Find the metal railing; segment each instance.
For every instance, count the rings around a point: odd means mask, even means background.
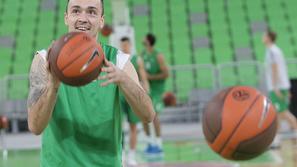
[[[29,81],[28,78],[28,74],[24,74],[22,75],[10,75],[3,78],[5,79],[0,80],[0,84],[1,86],[0,91],[1,97],[0,106],[1,104],[0,114],[4,115],[8,117],[11,123],[11,129],[13,133],[17,133],[19,130],[19,125],[18,125],[20,120],[26,120],[27,118],[27,112],[26,101],[28,93],[28,86]]]
[[[263,63],[252,61],[242,61],[238,62],[226,63],[218,65],[207,64],[201,65],[194,64],[188,65],[178,65],[170,67],[171,73],[170,79],[171,83],[169,84],[170,90],[175,92],[180,102],[186,103],[196,98],[193,94],[200,92],[196,90],[210,90],[214,92],[218,91],[218,90],[229,86],[240,85],[245,85],[252,86],[266,93],[265,74],[265,67]],[[28,73],[23,75],[14,75],[8,76],[0,80],[0,113],[5,114],[13,120],[22,119],[26,119],[26,107],[24,103],[28,95],[29,86],[28,82]],[[292,77],[297,77],[297,59],[289,59],[287,62],[291,78]]]
[[[221,89],[230,86],[238,85],[242,85],[251,86],[257,88],[263,92],[265,93],[267,92],[266,87],[264,68],[265,68],[263,64],[259,62],[253,61],[242,61],[238,62],[232,63],[227,63],[221,64],[217,66],[218,78],[218,88]],[[226,74],[223,72],[227,70]],[[233,78],[231,77],[234,76]]]
[[[185,101],[189,95],[190,91],[194,89],[216,89],[217,87],[216,74],[216,68],[214,65],[208,64],[198,65],[192,64],[194,65],[179,65],[173,66],[170,68],[171,74],[175,81],[173,84],[173,90],[176,94],[180,100]]]

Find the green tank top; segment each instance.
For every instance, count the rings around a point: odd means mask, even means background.
[[[145,69],[148,72],[146,73],[152,74],[152,75],[161,73],[160,65],[159,65],[157,57],[159,54],[159,52],[155,50],[151,53],[146,52],[148,51],[144,51],[142,55],[144,63]],[[165,84],[165,80],[152,80],[154,81],[149,81],[150,87],[150,95],[154,97],[155,96],[162,96],[162,95],[164,92]]]
[[[137,60],[137,56],[136,55],[132,55],[131,59],[130,60],[137,72],[138,72],[138,67]]]
[[[99,86],[100,83],[105,81],[96,80],[82,87],[73,87],[63,84],[62,83],[59,89],[56,104],[50,121],[42,136],[41,165],[43,167],[116,167],[120,167],[122,163],[122,147],[121,143],[122,139],[122,135],[121,118],[119,100],[119,88],[114,84],[104,87]],[[106,45],[102,45],[106,56],[108,60],[116,64],[117,49],[111,47]],[[101,75],[106,75],[102,73]]]

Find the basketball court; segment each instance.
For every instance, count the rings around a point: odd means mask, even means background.
[[[104,4],[106,29],[99,32],[99,42],[119,47],[121,38],[125,36],[131,38],[132,54],[141,54],[144,49],[143,41],[146,34],[150,32],[156,35],[157,39],[156,47],[163,55],[170,72],[169,77],[166,81],[165,90],[176,97],[177,106],[164,108],[160,116],[164,149],[162,154],[150,155],[144,153],[147,143],[142,126],[138,125],[138,140],[136,153],[137,167],[297,167],[297,143],[295,135],[286,123],[281,122],[279,134],[281,143],[278,149],[269,149],[261,155],[251,160],[243,161],[230,161],[223,158],[212,150],[207,143],[202,130],[202,116],[206,105],[219,91],[228,87],[243,85],[255,88],[263,94],[268,95],[265,72],[265,53],[267,49],[262,40],[264,32],[271,29],[278,33],[276,43],[282,50],[288,67],[288,74],[292,84],[291,91],[292,95],[290,110],[297,117],[297,13],[296,9],[297,0],[105,0]],[[8,128],[0,132],[0,167],[40,167],[41,136],[34,136],[28,129],[27,99],[29,91],[29,72],[33,56],[39,50],[48,48],[52,41],[57,39],[68,32],[64,22],[64,14],[67,0],[0,0],[0,116],[6,116],[9,121]],[[126,121],[123,126],[124,138],[124,163],[128,153],[129,127]],[[219,125],[214,120],[209,123]],[[238,119],[231,116],[232,121]],[[256,137],[250,136],[249,141]]]
[[[296,158],[297,152],[296,146],[285,132],[283,136],[288,136],[288,138],[284,138],[281,149],[276,151],[270,150],[266,152],[262,155],[250,161],[229,161],[222,158],[211,150],[203,138],[201,131],[201,125],[197,124],[185,124],[183,125],[179,124],[177,128],[173,128],[174,125],[164,125],[164,151],[163,155],[157,156],[147,156],[143,151],[145,147],[143,140],[143,134],[139,133],[139,140],[137,150],[137,160],[139,163],[138,167],[295,167],[297,164]],[[5,138],[6,144],[9,149],[7,155],[2,156],[0,160],[2,167],[18,167],[22,166],[39,167],[39,155],[40,151],[38,148],[40,145],[40,137],[33,136],[29,134],[23,134],[21,135],[7,135]]]

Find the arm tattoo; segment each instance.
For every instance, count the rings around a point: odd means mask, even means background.
[[[29,108],[38,101],[41,96],[45,91],[47,82],[48,80],[47,75],[46,62],[41,56],[37,55],[36,55],[32,63],[31,68],[29,79],[30,79],[30,89],[28,98],[27,103],[28,108]]]

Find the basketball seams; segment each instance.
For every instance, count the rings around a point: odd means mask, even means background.
[[[261,94],[258,93],[254,100],[245,112],[243,116],[242,116],[240,120],[235,127],[227,139],[224,144],[218,152],[220,155],[221,153],[227,145],[231,139],[238,129],[240,125],[245,118],[252,110],[251,110],[252,108],[260,97],[261,97]]]
[[[65,83],[66,83],[73,86],[80,86],[84,85],[85,81],[90,82],[100,74],[101,70],[101,68],[105,65],[102,63],[95,69],[97,70],[93,70],[90,74],[89,72],[88,75],[85,75],[84,80],[83,79],[82,81],[80,76],[74,77],[65,77],[64,80],[65,78]],[[99,46],[98,50],[101,56],[101,59],[104,60],[105,56],[103,49],[100,47]]]
[[[49,59],[50,64],[57,64],[58,56],[59,55],[62,48],[64,47],[63,42],[64,41],[59,40],[57,41],[56,41],[50,49],[48,53],[48,55],[52,55],[50,56],[48,56],[48,61]],[[50,65],[50,69],[54,71],[54,72],[59,78],[63,77],[63,73],[59,70],[57,65]],[[76,34],[76,32],[72,32],[63,36],[64,39],[66,36],[67,35],[69,35],[69,37],[68,41],[72,39],[78,35],[74,35]],[[56,49],[53,49],[54,48]]]
[[[267,133],[271,131],[271,129],[275,129],[275,132],[274,130],[273,135],[275,135],[276,131],[277,121],[276,117],[274,117],[274,119],[270,126],[265,129],[260,133],[256,135],[251,138],[241,141],[237,147],[237,149],[241,147],[240,146],[248,142],[258,141],[258,138],[261,137],[262,137],[262,135]],[[235,151],[234,153],[233,151],[232,157],[234,157],[236,153],[241,154],[251,155],[251,153],[240,151]],[[255,155],[256,156],[262,153],[263,152],[258,152],[254,153]],[[270,144],[272,142],[271,140]],[[263,153],[265,151],[264,149]],[[259,154],[256,154],[257,153]]]
[[[221,112],[220,113],[218,119],[220,122],[220,126],[217,128],[216,128],[218,132],[217,133],[213,131],[212,130],[210,125],[210,121],[208,115],[206,111],[208,111],[208,105],[210,105],[210,103],[208,103],[208,104],[205,109],[207,110],[203,112],[205,113],[204,116],[206,118],[202,120],[206,120],[205,122],[206,126],[203,126],[207,128],[212,135],[211,137],[211,141],[210,141],[212,144],[220,133],[221,130],[223,126],[223,124],[221,120],[222,120],[222,115],[223,111]],[[225,93],[223,97],[221,98],[223,99],[222,103],[221,103],[219,108],[223,108],[223,107],[225,103],[226,98],[230,92],[235,88],[233,87],[229,87],[231,88],[227,88],[224,93]],[[214,100],[215,99],[219,97],[216,97],[220,95],[220,94],[218,95],[211,100],[210,102],[214,101]],[[221,100],[220,98],[219,101]],[[218,100],[215,100],[215,102],[216,101]]]
[[[63,73],[64,71],[64,70],[74,63],[76,61],[82,57],[80,56],[86,55],[84,54],[93,48],[96,49],[96,45],[91,45],[91,46],[84,50],[79,54],[78,53],[78,57],[77,55],[73,60],[68,62],[67,65],[65,65],[61,70]]]
[[[72,46],[70,47],[72,48],[66,48],[68,49],[64,52],[67,52],[63,54],[67,55],[70,55],[78,49],[78,46],[83,47],[81,46],[80,46],[83,41],[83,39],[79,39],[79,41],[78,41]],[[66,68],[64,67],[67,66],[73,62],[74,61],[71,61],[67,63],[62,67],[60,68],[62,69]],[[62,51],[63,53],[63,49],[66,49],[64,45],[63,48],[60,50],[59,55]],[[88,45],[88,43],[87,43],[82,46],[87,45]],[[76,57],[74,58],[72,59],[74,59],[78,58]],[[77,37],[79,37],[78,35]],[[78,56],[80,56],[79,54]],[[58,65],[58,62],[57,63]]]

